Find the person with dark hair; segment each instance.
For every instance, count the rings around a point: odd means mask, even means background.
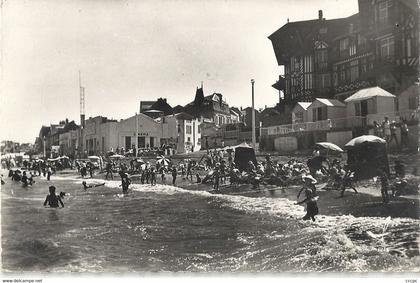
[[[201,183],[201,179],[198,173],[196,175],[196,181],[197,183]]]
[[[214,169],[213,180],[213,189],[215,192],[219,192],[220,173],[220,171],[219,167],[216,167],[215,171]]]
[[[113,176],[112,167],[113,167],[111,162],[108,162],[106,165],[106,169],[105,167],[106,172],[105,179],[107,180],[109,175],[110,175],[112,180],[113,180]]]
[[[50,166],[48,166],[47,175],[47,180],[50,181],[51,173],[52,175],[52,170]]]
[[[154,167],[151,167],[150,172],[150,181],[152,186],[156,185],[156,171]]]
[[[400,124],[400,132],[401,140],[400,144],[402,150],[403,147],[408,147],[408,135],[409,131],[408,126],[405,119],[402,119],[401,123]]]
[[[21,183],[22,182],[24,187],[28,186],[28,178],[26,174],[26,171],[23,171],[23,175],[21,179]]]
[[[172,171],[172,185],[175,186],[177,174],[177,170],[175,166],[173,166]]]
[[[129,186],[131,183],[130,179],[129,178],[127,173],[123,171],[120,171],[121,182],[122,182],[121,184],[123,192],[123,193],[127,193],[129,188]]]
[[[388,203],[389,201],[389,196],[388,192],[389,186],[389,179],[385,169],[386,168],[382,168],[378,170],[378,179],[381,183],[381,196],[382,194],[383,203]]]
[[[348,188],[352,189],[357,195],[358,192],[354,186],[353,183],[354,172],[346,165],[344,168],[345,170],[344,177],[343,175],[341,186],[341,191],[340,196],[343,197],[346,189]]]
[[[91,162],[89,165],[89,170],[90,178],[93,178],[94,172],[94,166]]]
[[[49,195],[47,195],[43,205],[46,206],[47,204],[51,207],[56,208],[60,207],[59,206],[60,203],[63,208],[64,206],[64,205],[61,199],[61,197],[56,195],[55,192],[56,189],[55,186],[50,186],[49,189]]]

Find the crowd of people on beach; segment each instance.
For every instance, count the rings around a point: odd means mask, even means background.
[[[408,139],[409,131],[406,119],[401,118],[399,124],[394,120],[390,121],[388,117],[384,117],[384,119],[380,124],[376,121],[373,122],[373,134],[386,140],[387,143],[390,144],[393,142],[398,146],[403,148],[408,146]],[[400,144],[398,143],[397,132],[397,128],[400,128]]]
[[[179,176],[182,182],[205,184],[212,184],[212,193],[221,193],[221,186],[228,186],[233,190],[237,189],[239,184],[250,184],[253,191],[260,191],[260,185],[272,185],[267,187],[269,192],[273,195],[276,187],[283,188],[290,186],[302,186],[297,195],[297,205],[306,203],[307,213],[303,219],[310,219],[314,221],[318,211],[317,201],[319,197],[316,185],[321,182],[326,184],[322,187],[325,191],[334,190],[339,191],[339,196],[343,197],[346,190],[351,190],[358,193],[354,184],[354,171],[347,165],[343,165],[339,158],[329,158],[317,151],[305,162],[292,157],[286,162],[281,162],[268,155],[261,161],[249,161],[243,171],[235,164],[233,150],[219,150],[213,149],[199,160],[183,159],[177,162],[162,156],[158,157],[154,163],[136,158],[131,159],[127,165],[127,160],[115,161],[108,159],[103,168],[98,168],[93,162],[80,160],[61,162],[52,162],[41,160],[23,163],[23,169],[9,170],[9,176],[13,182],[21,182],[23,187],[30,186],[35,183],[34,176],[44,176],[48,182],[51,176],[58,170],[66,168],[76,168],[82,178],[93,178],[97,172],[104,173],[105,180],[114,179],[114,173],[117,173],[121,182],[121,187],[124,194],[128,193],[130,185],[134,182],[155,186],[159,175],[161,184],[166,184],[166,179],[168,175],[172,177],[171,184],[176,187]],[[400,195],[406,185],[405,176],[405,167],[402,161],[397,160],[394,167],[395,174],[389,174],[385,168],[378,169],[376,181],[380,184],[383,202],[388,203],[391,198]],[[105,185],[105,183],[95,183],[89,184],[83,180],[82,185],[85,190]],[[54,198],[55,188],[50,187],[50,198],[46,198],[46,204],[52,203],[54,207],[58,203],[50,200]],[[305,198],[300,200],[302,192]]]

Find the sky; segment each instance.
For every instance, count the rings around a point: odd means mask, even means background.
[[[326,19],[350,16],[358,11],[357,0],[263,0],[259,1],[243,0],[170,0],[144,1],[90,0],[46,1],[2,0],[1,36],[0,133],[1,140],[13,140],[19,142],[34,142],[42,125],[50,125],[66,118],[80,123],[79,81],[79,69],[85,91],[85,110],[87,118],[100,115],[118,119],[128,118],[138,112],[140,100],[155,100],[160,97],[166,98],[171,106],[184,105],[192,101],[197,87],[203,83],[205,96],[216,92],[221,93],[230,106],[246,107],[251,105],[251,79],[255,79],[255,104],[257,108],[273,106],[278,102],[278,91],[271,87],[283,70],[278,65],[268,36],[289,21],[316,19],[321,8]]]

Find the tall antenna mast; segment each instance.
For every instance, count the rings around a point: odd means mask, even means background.
[[[79,81],[80,99],[80,119],[81,119],[80,123],[82,128],[86,127],[85,126],[85,89],[86,88],[82,87],[81,80],[81,73],[79,69]]]

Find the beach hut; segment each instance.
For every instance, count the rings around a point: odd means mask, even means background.
[[[394,120],[396,118],[395,105],[395,96],[387,91],[381,88],[376,86],[359,90],[351,96],[345,99],[347,115],[349,117],[361,117],[365,118],[365,124],[372,125],[375,120],[379,123],[381,123],[386,115],[390,120]]]
[[[240,171],[242,171],[246,170],[249,161],[253,162],[256,167],[257,163],[255,152],[253,148],[246,143],[243,143],[235,147],[235,156],[234,161],[237,167]]]
[[[389,168],[386,145],[386,141],[376,136],[370,135],[364,135],[353,139],[346,144],[345,147],[347,150],[347,163],[350,167],[355,173],[355,178],[360,180],[361,179],[367,179],[378,175],[378,169],[384,168],[389,175]]]

